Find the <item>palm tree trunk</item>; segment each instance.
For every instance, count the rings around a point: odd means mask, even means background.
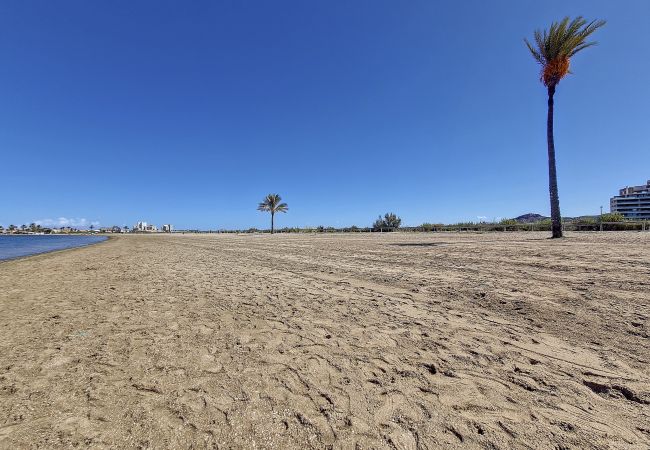
[[[271,234],[275,233],[274,232],[274,214],[275,213],[271,212]]]
[[[552,238],[562,238],[562,233],[561,216],[559,204],[559,199],[557,181],[553,126],[554,112],[554,103],[555,85],[548,86],[548,106],[547,129],[548,158],[549,174],[549,187],[552,227]]]

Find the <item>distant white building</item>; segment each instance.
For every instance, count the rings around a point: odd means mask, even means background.
[[[133,231],[140,232],[157,232],[158,230],[156,226],[152,224],[148,224],[147,222],[141,221],[142,222],[138,222],[133,228]]]
[[[169,224],[166,224],[162,225],[162,231],[164,232],[171,233],[173,230],[173,225]]]

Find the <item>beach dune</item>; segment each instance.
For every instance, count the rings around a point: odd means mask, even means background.
[[[365,234],[121,236],[93,246],[0,263],[0,448],[91,446],[95,448],[504,448],[649,448],[650,439],[650,233],[571,233],[563,241],[550,241],[544,233],[438,234],[397,233]]]

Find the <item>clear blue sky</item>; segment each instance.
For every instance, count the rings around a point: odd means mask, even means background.
[[[58,221],[61,216],[74,223],[131,224],[138,220],[173,224],[178,228],[221,228],[268,227],[268,217],[255,209],[266,193],[279,192],[290,205],[289,213],[278,218],[278,226],[368,225],[381,213],[394,210],[408,225],[513,216],[528,212],[548,213],[545,127],[547,94],[538,80],[538,68],[521,40],[565,15],[607,19],[609,24],[595,36],[601,45],[578,54],[571,65],[574,73],[560,83],[556,98],[556,130],[561,208],[564,215],[594,214],[623,185],[640,184],[650,178],[650,0],[517,1],[245,1],[6,1],[0,2],[0,224]]]

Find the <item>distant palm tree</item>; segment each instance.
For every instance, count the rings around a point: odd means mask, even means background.
[[[92,223],[89,227],[90,231],[93,231],[95,227]]]
[[[286,213],[288,210],[288,205],[285,203],[281,203],[282,200],[279,194],[268,194],[260,204],[259,202],[258,211],[271,212],[271,235],[274,231],[274,216],[276,212],[281,212]]]
[[[548,30],[535,30],[534,35],[535,46],[526,39],[524,40],[528,48],[537,62],[542,66],[540,79],[547,88],[548,94],[547,138],[549,175],[549,188],[552,224],[552,238],[562,238],[561,217],[557,181],[554,139],[553,126],[554,104],[554,96],[556,88],[561,79],[570,73],[570,58],[580,51],[597,43],[587,42],[587,38],[606,23],[604,20],[593,21],[589,23],[580,16],[570,21],[570,17],[566,17],[559,22],[553,22]]]

